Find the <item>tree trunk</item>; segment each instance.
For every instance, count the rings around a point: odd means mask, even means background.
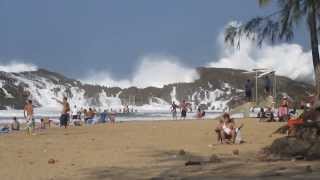
[[[320,62],[318,44],[317,25],[316,13],[316,9],[315,4],[310,11],[308,17],[308,22],[310,34],[310,38],[312,51],[312,55],[314,68],[315,78],[315,82],[316,90],[315,88],[316,96],[316,100],[319,100],[320,94]]]

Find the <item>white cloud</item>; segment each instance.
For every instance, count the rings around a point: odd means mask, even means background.
[[[161,87],[167,84],[181,82],[192,82],[199,77],[195,69],[191,68],[185,67],[180,63],[178,58],[170,56],[153,55],[149,55],[141,58],[141,62],[137,68],[132,78],[128,79],[116,80],[113,79],[108,72],[92,72],[87,75],[81,81],[85,83],[92,84],[96,84],[100,85],[121,87],[123,88],[133,86],[139,87],[141,88],[151,86],[157,87]]]
[[[6,64],[1,64],[0,62],[0,71],[8,72],[8,73],[12,72],[16,73],[28,71],[36,71],[38,69],[37,66],[36,66],[32,64],[25,63],[16,61],[11,61],[13,62],[10,62]]]

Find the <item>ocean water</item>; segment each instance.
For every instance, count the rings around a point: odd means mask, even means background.
[[[142,111],[130,113],[117,113],[116,117],[116,121],[149,121],[168,120],[172,120],[172,115],[170,111],[157,110],[153,111],[149,110],[147,111]],[[20,122],[25,122],[22,110],[0,110],[0,124],[3,124],[12,122],[13,117],[17,117]],[[52,120],[58,122],[59,120],[60,113],[58,110],[50,109],[35,109],[34,113],[36,122],[40,122],[40,119],[44,117],[48,117]],[[221,115],[222,114],[221,112],[211,111],[206,111],[206,114],[205,119],[213,119]],[[195,112],[189,112],[186,119],[197,119],[197,116],[196,118],[197,113]],[[178,119],[180,119],[180,115],[181,114],[177,113]]]

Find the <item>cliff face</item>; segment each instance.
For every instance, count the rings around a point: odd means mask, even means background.
[[[0,72],[0,109],[4,109],[11,108],[20,109],[28,98],[33,100],[35,105],[39,107],[58,107],[57,102],[52,98],[61,98],[65,96],[69,97],[70,103],[76,105],[83,107],[87,107],[91,106],[105,108],[117,108],[123,105],[149,106],[151,105],[168,108],[169,104],[173,101],[180,101],[184,99],[192,103],[194,107],[201,106],[205,108],[219,111],[233,106],[242,100],[244,95],[243,91],[244,83],[247,79],[254,79],[253,75],[246,74],[241,70],[213,68],[198,68],[199,79],[191,83],[178,83],[166,85],[161,88],[150,87],[144,88],[139,88],[133,87],[122,89],[118,87],[107,87],[96,85],[88,85],[76,80],[68,78],[60,74],[42,69],[33,72],[13,73]],[[278,81],[278,94],[286,93],[297,101],[306,96],[311,92],[313,87],[308,84],[294,81],[285,77],[277,77]],[[262,92],[262,84],[258,84],[260,88],[259,91]]]

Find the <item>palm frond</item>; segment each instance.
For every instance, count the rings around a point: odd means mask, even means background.
[[[225,41],[231,45],[240,44],[240,37],[244,36],[249,39],[257,41],[258,45],[261,45],[264,40],[268,39],[273,43],[279,40],[284,40],[289,41],[293,39],[294,33],[293,29],[306,15],[306,10],[304,2],[309,0],[278,0],[278,4],[279,10],[267,16],[261,17],[257,17],[252,19],[246,23],[238,27],[227,27],[228,31],[225,31]],[[259,4],[266,5],[272,1],[270,0],[259,0]]]
[[[259,4],[261,7],[269,5],[271,2],[271,0],[259,0]]]

